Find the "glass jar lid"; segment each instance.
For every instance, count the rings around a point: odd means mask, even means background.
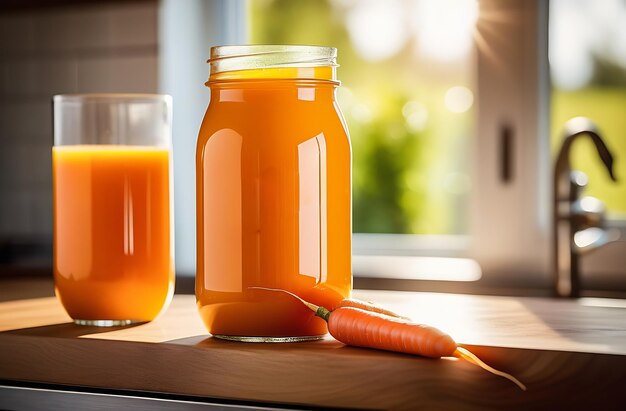
[[[335,80],[337,49],[332,47],[296,45],[243,45],[239,46],[220,46],[211,48],[210,65],[210,80],[253,78],[307,78],[331,80]]]

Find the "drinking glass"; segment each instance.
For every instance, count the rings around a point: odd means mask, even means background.
[[[53,98],[54,123],[53,172],[54,234],[54,270],[55,292],[68,314],[80,325],[117,326],[153,320],[169,303],[173,292],[174,278],[172,212],[171,135],[172,99],[166,95],[136,94],[84,94],[80,95],[58,95]]]

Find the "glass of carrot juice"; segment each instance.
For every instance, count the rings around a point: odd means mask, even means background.
[[[54,270],[55,292],[68,314],[80,325],[117,326],[153,320],[169,303],[173,292],[174,278],[172,215],[171,136],[172,101],[170,96],[141,94],[54,95],[53,197],[54,211]]]
[[[196,156],[197,244],[196,298],[200,314],[209,332],[216,338],[250,342],[287,342],[320,339],[327,333],[326,322],[316,317],[296,299],[283,293],[259,288],[272,288],[290,291],[313,303],[331,309],[350,294],[352,284],[351,261],[351,149],[345,122],[335,99],[336,88],[336,48],[309,46],[256,46],[215,46],[211,51],[211,73],[207,84],[211,90],[211,99],[199,133]]]

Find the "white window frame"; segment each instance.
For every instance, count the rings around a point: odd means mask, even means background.
[[[549,105],[550,91],[547,55],[548,39],[548,0],[480,0],[481,16],[476,30],[482,43],[489,46],[477,48],[477,120],[472,146],[472,187],[469,206],[470,232],[469,236],[441,236],[354,234],[353,250],[354,262],[374,256],[425,257],[469,257],[479,262],[483,276],[470,290],[515,288],[551,290],[553,284],[551,260],[551,204],[552,158],[549,145]],[[160,76],[162,91],[173,94],[175,103],[174,142],[177,273],[191,275],[195,272],[195,199],[188,194],[195,192],[195,170],[193,161],[197,131],[209,98],[209,91],[198,86],[207,78],[208,66],[204,63],[212,45],[246,43],[247,7],[246,0],[189,0],[183,3],[173,0],[161,0],[161,65]],[[586,288],[595,289],[626,288],[624,242],[603,247],[583,260],[584,283]],[[505,182],[500,178],[502,163],[501,147],[503,126],[511,129],[510,162],[511,179]],[[388,278],[394,271],[394,264],[379,272],[354,273],[355,277]],[[626,221],[609,221],[609,225],[620,229],[626,239]],[[419,278],[406,273],[393,278],[404,280]]]

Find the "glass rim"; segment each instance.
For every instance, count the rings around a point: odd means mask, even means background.
[[[57,94],[52,97],[54,103],[73,102],[80,102],[93,101],[104,102],[108,101],[115,102],[128,102],[151,101],[157,102],[162,101],[172,104],[172,96],[168,94],[144,93],[69,93],[67,94]]]
[[[263,45],[227,45],[211,47],[210,53],[210,57],[207,62],[228,58],[255,56],[282,53],[299,53],[306,54],[320,58],[324,57],[330,59],[337,57],[337,50],[335,47],[311,45],[279,45],[265,44]]]
[[[213,76],[225,72],[259,69],[281,68],[324,67],[336,68],[337,48],[325,46],[305,45],[225,45],[211,47],[210,57],[207,61],[210,65],[210,75]]]

